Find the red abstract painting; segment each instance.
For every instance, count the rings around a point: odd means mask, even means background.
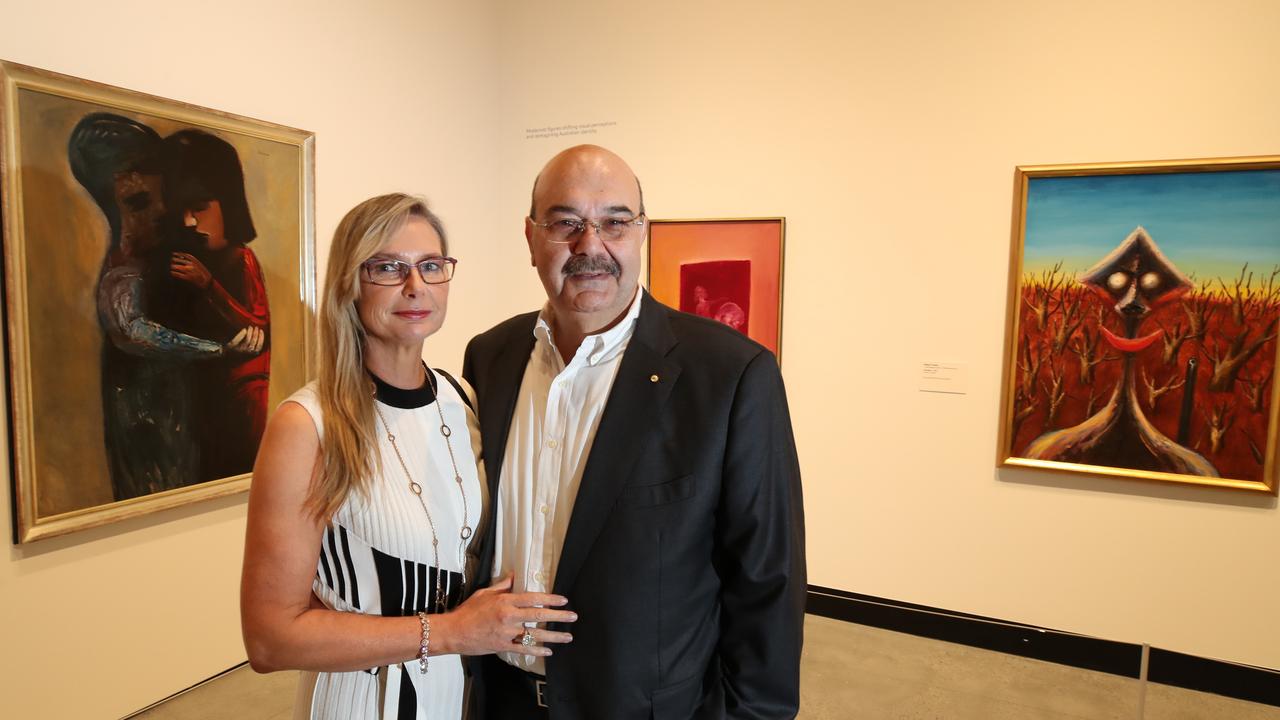
[[[748,325],[750,305],[751,260],[730,260],[682,264],[680,271],[680,310],[715,320],[744,333]]]
[[[651,220],[648,256],[648,289],[657,300],[679,310],[711,319],[736,329],[780,356],[784,218],[734,220]]]

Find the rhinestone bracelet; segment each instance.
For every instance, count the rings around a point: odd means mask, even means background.
[[[420,673],[425,675],[428,671],[428,652],[429,646],[430,626],[427,613],[419,611],[418,616],[421,625],[420,664]]]

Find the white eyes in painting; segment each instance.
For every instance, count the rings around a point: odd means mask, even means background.
[[[1153,290],[1160,286],[1161,282],[1160,276],[1154,272],[1149,272],[1142,275],[1140,279],[1140,286],[1145,290]]]
[[[1122,272],[1116,272],[1107,277],[1107,284],[1110,289],[1118,291],[1124,288],[1129,282],[1129,278],[1127,274]]]

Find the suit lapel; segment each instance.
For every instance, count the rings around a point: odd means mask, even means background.
[[[510,427],[525,370],[536,341],[533,331],[533,324],[536,320],[536,313],[527,327],[521,325],[507,343],[493,364],[491,374],[485,380],[490,391],[484,395],[479,414],[484,442],[483,453],[491,496],[496,499]]]
[[[666,357],[677,342],[668,325],[667,310],[646,293],[642,298],[636,329],[624,354],[603,413],[581,481],[556,572],[553,592],[567,594],[628,477],[627,468],[633,467],[641,450],[656,426],[680,371],[680,366]]]
[[[490,501],[489,520],[483,533],[478,553],[477,578],[481,584],[488,584],[492,569],[497,522],[496,509],[504,455],[516,402],[525,370],[536,340],[532,330],[537,313],[531,315],[528,323],[519,323],[489,367],[486,375],[476,378],[480,406],[478,410],[482,436],[482,450]]]

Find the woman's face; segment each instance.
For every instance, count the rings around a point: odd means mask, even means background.
[[[183,223],[185,227],[195,230],[201,236],[207,249],[211,251],[217,251],[226,248],[228,243],[225,237],[224,221],[219,200],[207,200],[184,210],[183,217]]]
[[[369,349],[376,352],[379,347],[389,349],[421,344],[424,339],[437,331],[443,324],[447,308],[449,284],[426,284],[416,269],[411,267],[408,277],[403,284],[392,286],[379,285],[369,282],[363,269],[359,270],[360,292],[355,305],[368,339]],[[371,259],[396,260],[412,265],[429,258],[443,256],[441,239],[429,222],[420,217],[410,216],[405,223]]]

